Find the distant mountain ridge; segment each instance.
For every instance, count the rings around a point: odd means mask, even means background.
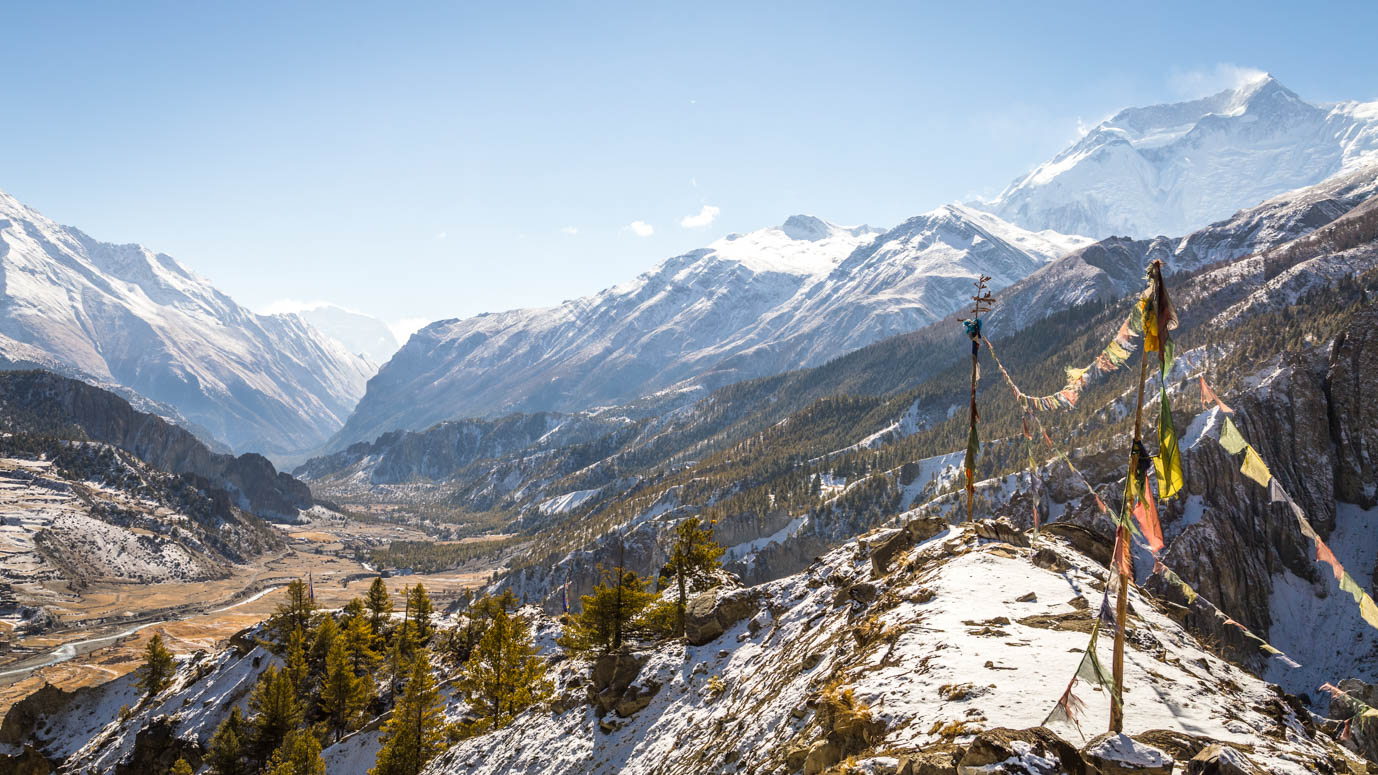
[[[0,191],[0,359],[11,367],[35,366],[56,369],[97,382],[118,384],[151,400],[166,405],[228,447],[284,455],[316,447],[342,424],[360,395],[371,369],[366,362],[294,315],[255,315],[165,255],[138,246],[103,243],[76,229],[59,225]]]
[[[1033,234],[986,213],[953,204],[918,216],[891,230],[839,226],[811,216],[794,216],[778,227],[728,236],[707,247],[668,259],[634,280],[552,308],[518,310],[433,323],[419,331],[369,383],[367,393],[330,447],[335,450],[398,429],[420,430],[447,419],[525,411],[573,411],[622,402],[659,391],[693,391],[822,362],[885,337],[919,328],[952,312],[978,273],[994,275],[994,287],[1002,287],[1091,240],[1046,232]]]
[[[0,371],[0,423],[6,430],[51,437],[83,439],[108,444],[130,453],[150,466],[172,474],[193,474],[212,486],[226,491],[234,505],[267,520],[294,522],[302,511],[314,505],[309,488],[285,472],[278,472],[264,456],[249,452],[237,457],[212,451],[191,433],[156,416],[135,410],[125,399],[84,382],[43,371]]]
[[[1185,234],[1271,197],[1378,163],[1378,102],[1347,102],[1330,105],[1310,104],[1270,76],[1206,98],[1187,102],[1126,109],[1094,128],[1078,142],[1017,180],[985,206],[1004,219],[1028,229],[1048,229],[1103,238],[1115,235],[1139,238]]]

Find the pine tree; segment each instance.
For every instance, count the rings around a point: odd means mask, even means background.
[[[145,661],[138,680],[138,685],[149,698],[157,694],[169,684],[176,668],[173,655],[165,646],[160,633],[155,633],[149,641],[145,649]]]
[[[379,577],[374,579],[369,589],[365,600],[365,604],[371,615],[371,623],[376,635],[381,636],[385,634],[387,624],[393,608],[391,599],[383,579]]]
[[[332,616],[326,615],[317,627],[315,632],[310,654],[310,662],[314,672],[319,673],[323,671],[328,654],[334,643],[338,639],[340,634],[339,627]]]
[[[266,775],[326,775],[325,764],[321,754],[322,750],[321,745],[314,735],[302,730],[294,730],[286,735],[282,743],[273,753],[267,764],[265,771]]]
[[[684,635],[688,587],[693,577],[710,572],[720,566],[720,558],[724,549],[714,541],[711,527],[704,527],[698,517],[691,516],[680,522],[675,531],[676,537],[666,568],[675,577],[678,595],[676,603],[679,633]]]
[[[305,696],[308,690],[308,685],[311,675],[306,652],[306,636],[300,628],[293,630],[289,637],[285,669],[298,695]]]
[[[169,771],[169,775],[194,775],[194,771],[184,758],[178,758]]]
[[[369,775],[418,775],[427,762],[443,750],[445,738],[444,730],[443,703],[430,672],[429,653],[423,648],[418,648],[412,661],[409,675],[404,692],[382,732],[382,745],[373,768],[369,771]]]
[[[293,630],[299,628],[304,632],[310,632],[312,616],[316,607],[306,583],[300,579],[294,579],[287,585],[287,599],[277,606],[275,620],[278,644],[285,645]]]
[[[249,708],[253,715],[252,742],[252,759],[257,762],[264,762],[271,753],[280,746],[288,733],[299,728],[304,719],[304,714],[289,675],[271,665],[260,677],[249,699]]]
[[[230,714],[217,728],[210,741],[207,759],[214,775],[247,775],[247,768],[244,762],[244,751],[242,741],[246,728],[240,708],[236,705],[232,709]]]
[[[423,646],[427,644],[434,631],[432,620],[433,608],[431,601],[423,585],[419,583],[408,592],[409,632],[414,643]]]
[[[408,669],[407,653],[403,646],[403,638],[398,638],[393,640],[388,650],[387,659],[389,674],[389,685],[393,694],[396,695],[400,692],[404,678]]]
[[[351,603],[359,603],[346,620],[342,633],[342,637],[349,651],[353,669],[358,675],[371,675],[381,662],[381,657],[375,648],[376,638],[370,622],[365,612],[361,601],[356,600]],[[347,606],[346,611],[352,610]]]
[[[607,570],[602,581],[596,585],[592,594],[581,596],[582,611],[578,614],[571,616],[564,633],[558,641],[562,647],[575,652],[596,651],[607,652],[619,648],[624,634],[629,626],[657,596],[646,590],[647,582],[631,571],[623,571],[620,575]]]
[[[523,619],[511,615],[500,605],[495,605],[490,611],[482,637],[465,664],[457,688],[478,718],[465,729],[467,733],[476,734],[508,724],[523,710],[547,699],[553,692],[553,684],[545,678],[546,664],[537,654],[537,650],[531,640],[529,626]]]
[[[372,698],[372,686],[369,678],[356,676],[344,637],[334,639],[326,660],[325,672],[320,691],[320,709],[325,716],[328,727],[334,732],[336,741],[352,728],[356,719]]]

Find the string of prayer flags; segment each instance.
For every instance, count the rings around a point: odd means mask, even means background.
[[[1168,296],[1161,272],[1161,262],[1154,260],[1149,269],[1149,295],[1142,299],[1145,352],[1157,351],[1160,363],[1160,399],[1158,429],[1159,439],[1158,455],[1154,459],[1161,499],[1170,499],[1185,486],[1177,434],[1174,427],[1168,390],[1168,377],[1175,359],[1175,348],[1169,334],[1179,323]]]
[[[1091,379],[1114,371],[1123,366],[1131,356],[1134,341],[1142,332],[1143,312],[1137,305],[1122,323],[1115,336],[1090,363],[1083,367],[1067,367],[1065,386],[1056,392],[1042,396],[1030,396],[1014,387],[1016,401],[1022,406],[1040,411],[1050,411],[1069,408],[1075,405]]]
[[[1360,617],[1371,626],[1378,630],[1378,606],[1364,588],[1349,575],[1331,549],[1315,530],[1306,517],[1304,511],[1291,497],[1271,473],[1266,464],[1251,445],[1245,439],[1227,416],[1222,425],[1218,440],[1222,447],[1232,454],[1244,451],[1241,473],[1268,490],[1270,503],[1286,502],[1296,519],[1299,531],[1313,542],[1315,549],[1315,561],[1327,564],[1343,592],[1347,593],[1358,604]],[[1202,377],[1203,397],[1208,392],[1214,395]]]
[[[1074,476],[1094,499],[1098,509],[1105,517],[1119,524],[1119,520],[1100,497],[1085,475],[1080,471],[1063,449],[1055,444],[1037,416],[1031,414],[1037,430],[1050,450],[1065,463]],[[1199,603],[1222,616],[1220,609],[1204,597],[1161,561],[1155,554],[1153,573],[1178,590],[1189,606]],[[1278,658],[1290,667],[1296,668],[1301,666],[1264,640],[1236,623],[1239,628],[1265,652]],[[1119,575],[1111,573],[1111,582],[1107,587],[1096,627],[1100,626],[1102,618],[1109,620],[1110,626],[1114,625],[1114,609],[1108,605],[1109,596],[1117,587]],[[985,340],[986,348],[995,362],[1009,388],[1018,397],[1020,392],[989,341]],[[1071,683],[1053,712],[1065,714],[1076,709],[1075,697],[1071,694],[1072,688]],[[1303,511],[1288,499],[1301,524],[1305,522]],[[1144,484],[1145,498],[1151,498],[1146,478]],[[1153,541],[1147,537],[1149,531],[1145,529],[1144,534],[1152,552]],[[1156,516],[1156,502],[1151,507]],[[1375,615],[1378,618],[1378,607],[1374,607]],[[1304,531],[1311,529],[1308,523]],[[1314,536],[1314,530],[1309,535]]]
[[[1356,729],[1361,732],[1367,732],[1373,723],[1378,721],[1378,709],[1371,707],[1331,684],[1327,682],[1321,685],[1320,690],[1328,693],[1334,698],[1343,702],[1353,711],[1354,715],[1346,720],[1339,739],[1347,740],[1352,736],[1352,732]]]

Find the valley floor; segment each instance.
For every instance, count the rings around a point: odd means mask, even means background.
[[[0,656],[0,716],[21,699],[48,683],[68,690],[105,682],[134,670],[141,663],[143,646],[156,631],[177,655],[203,650],[214,652],[217,644],[271,615],[283,597],[282,589],[290,579],[312,577],[317,601],[322,607],[337,608],[364,592],[375,571],[354,558],[346,545],[383,545],[392,540],[425,540],[425,534],[403,527],[336,520],[316,520],[307,525],[280,527],[288,541],[287,550],[262,557],[252,564],[234,567],[228,578],[208,581],[154,583],[95,583],[78,594],[60,583],[31,591],[46,596],[45,606],[59,619],[58,627],[40,634],[16,636],[9,644],[9,651]],[[395,591],[422,582],[440,608],[464,589],[473,588],[486,580],[493,567],[465,571],[396,576],[387,585]],[[12,625],[0,623],[8,631]]]

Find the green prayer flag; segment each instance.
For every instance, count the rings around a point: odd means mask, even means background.
[[[1237,454],[1245,449],[1248,445],[1242,435],[1229,417],[1225,417],[1219,437],[1219,443],[1225,450],[1231,454]]]
[[[1159,450],[1154,462],[1159,484],[1159,499],[1168,499],[1181,490],[1184,484],[1184,478],[1178,440],[1173,423],[1169,398],[1164,385],[1161,395],[1159,425]]]

